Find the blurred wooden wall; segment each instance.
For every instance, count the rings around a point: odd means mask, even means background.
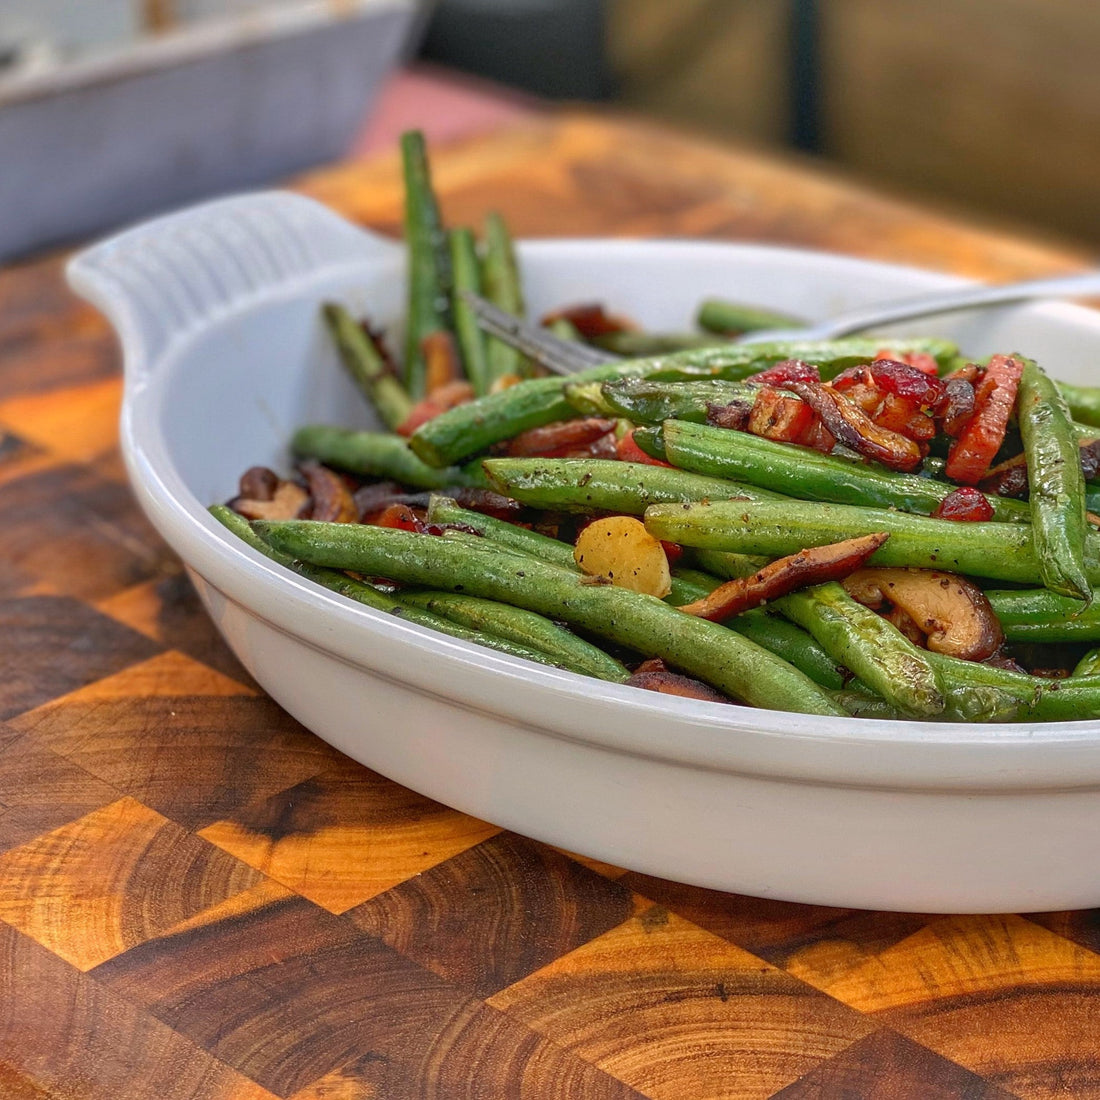
[[[788,114],[788,79],[784,64],[788,40],[786,3],[779,0],[610,0],[608,14],[610,59],[619,83],[619,98],[631,106],[661,118],[720,135],[729,135],[764,143],[777,143],[785,139]]]
[[[1100,245],[1100,0],[818,0],[821,144],[824,156],[892,187],[961,204],[980,215],[1025,222]],[[770,145],[785,144],[791,126],[789,4],[780,0],[610,0],[610,42],[624,103],[716,135]]]

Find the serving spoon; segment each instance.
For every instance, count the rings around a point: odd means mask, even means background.
[[[731,342],[738,344],[751,344],[776,341],[799,340],[811,341],[835,339],[899,321],[1039,298],[1078,297],[1100,294],[1100,270],[1080,274],[990,286],[980,285],[912,297],[853,309],[804,327],[761,330],[741,335]],[[541,327],[514,317],[472,292],[464,291],[463,296],[473,310],[482,329],[526,354],[554,373],[567,375],[590,367],[617,361],[621,356],[583,343],[562,340]]]
[[[1040,298],[1070,298],[1100,294],[1100,271],[1090,271],[1079,274],[996,285],[979,285],[915,296],[845,311],[823,321],[797,328],[777,328],[747,333],[735,339],[734,343],[745,344],[792,340],[824,340],[835,339],[900,321]]]

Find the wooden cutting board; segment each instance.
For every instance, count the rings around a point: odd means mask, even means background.
[[[0,272],[0,1009],[0,1097],[16,1100],[295,1100],[583,1098],[1036,1098],[1100,1096],[1100,923],[1095,912],[963,917],[884,914],[767,902],[675,885],[556,851],[430,802],[349,761],[304,730],[264,697],[205,620],[178,563],[133,507],[116,450],[118,354],[103,321],[64,290],[58,256]],[[448,218],[470,222],[495,205],[525,234],[679,235],[803,244],[1002,279],[1075,269],[1084,256],[911,208],[791,163],[712,148],[628,121],[571,113],[437,152],[436,174]],[[301,181],[300,188],[384,232],[399,224],[397,159],[334,168]]]

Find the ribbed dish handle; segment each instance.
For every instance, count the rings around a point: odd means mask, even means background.
[[[119,333],[127,372],[133,379],[151,369],[173,343],[187,336],[195,328],[241,307],[249,299],[313,279],[320,273],[362,265],[374,258],[392,257],[399,245],[356,227],[313,200],[291,193],[273,191],[236,196],[207,203],[142,224],[76,254],[66,267],[70,286],[104,313]]]

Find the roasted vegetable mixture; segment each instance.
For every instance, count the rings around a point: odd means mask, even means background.
[[[443,228],[421,134],[403,137],[409,258],[407,329],[400,363],[380,330],[331,302],[321,312],[341,359],[388,430],[371,432],[307,424],[291,440],[298,465],[290,478],[258,466],[243,473],[236,498],[211,510],[239,538],[284,566],[352,600],[488,648],[589,676],[674,695],[821,715],[961,721],[1069,720],[1100,717],[1100,609],[1092,597],[1100,568],[1100,390],[1057,383],[1027,355],[1012,351],[975,362],[941,339],[860,338],[826,342],[737,342],[737,336],[794,321],[766,310],[717,300],[702,303],[695,334],[648,333],[596,303],[564,308],[513,333],[485,324],[485,298],[507,319],[524,317],[524,299],[511,237],[501,217],[490,214],[480,244],[469,228]]]

